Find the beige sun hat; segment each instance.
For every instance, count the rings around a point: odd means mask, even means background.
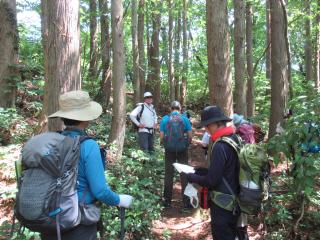
[[[95,119],[99,117],[102,112],[102,108],[100,104],[90,99],[88,92],[79,90],[67,92],[61,95],[59,99],[59,111],[56,112],[49,116],[49,118],[54,118],[58,117],[63,118],[80,121],[90,121]]]

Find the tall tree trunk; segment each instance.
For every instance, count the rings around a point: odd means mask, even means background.
[[[188,36],[187,32],[188,28],[188,18],[187,14],[188,8],[188,0],[183,0],[183,12],[182,16],[183,20],[183,72],[181,81],[180,98],[181,104],[184,105],[186,104],[186,95],[187,86],[188,66]]]
[[[235,79],[235,94],[234,98],[235,106],[235,112],[240,114],[246,116],[247,113],[246,108],[246,89],[245,66],[245,33],[246,35],[245,28],[245,4],[244,0],[233,0],[234,6],[234,16],[235,20],[234,35],[234,45]]]
[[[314,68],[315,74],[315,88],[319,93],[320,89],[320,0],[318,0],[317,2],[317,6],[316,25],[316,44],[315,63],[315,70]]]
[[[305,63],[306,79],[304,79],[308,82],[312,80],[312,50],[311,31],[311,13],[310,0],[304,0],[305,8],[306,19],[305,20]]]
[[[145,90],[145,76],[146,70],[145,57],[144,38],[144,20],[145,12],[144,14],[145,8],[145,0],[139,0],[138,22],[138,38],[139,58],[139,71],[140,91],[140,99],[143,99],[143,94]]]
[[[267,49],[266,56],[266,77],[267,79],[271,79],[271,46],[268,44],[271,43],[271,29],[270,25],[271,21],[270,4],[270,0],[266,0],[266,29],[267,27],[266,36],[266,47],[268,46],[270,47]]]
[[[254,88],[253,57],[253,36],[252,31],[253,25],[252,14],[253,16],[252,7],[252,3],[251,1],[247,1],[246,8],[246,36],[247,50],[246,54],[247,62],[247,72],[248,76],[247,93],[247,117],[250,118],[254,115],[254,110],[255,106],[254,101]]]
[[[108,5],[108,0],[99,0],[100,18],[101,36],[100,34],[101,44],[101,49],[102,71],[102,75],[99,93],[96,99],[99,101],[101,101],[105,102],[105,105],[108,106],[110,101],[112,86],[112,73],[110,65],[111,54],[110,35],[109,27],[110,25]]]
[[[288,62],[287,49],[285,35],[285,18],[282,3],[278,0],[271,0],[271,37],[272,43],[277,43],[271,45],[272,66],[271,67],[272,71],[271,80],[271,107],[270,111],[269,134],[269,138],[275,135],[276,131],[276,127],[278,123],[282,123],[287,103],[288,97],[288,89],[289,85],[288,80]]]
[[[138,11],[137,0],[133,0],[131,1],[132,17],[132,43],[133,63],[133,75],[134,95],[134,102],[139,104],[140,100],[140,88],[139,67],[139,58],[138,37]]]
[[[174,76],[175,96],[175,100],[178,100],[180,97],[180,76],[181,72],[180,61],[180,56],[181,36],[181,12],[182,11],[178,10],[176,23],[175,26],[175,42],[174,50],[175,48],[174,63]],[[179,5],[177,8],[179,9]]]
[[[55,112],[59,109],[58,101],[60,94],[73,90],[77,90],[81,89],[80,62],[80,38],[79,15],[79,0],[55,0],[57,1],[42,0],[42,28],[44,52],[46,89],[45,102],[46,108],[44,112],[49,115]],[[48,128],[51,131],[61,130],[62,124],[60,120],[56,119],[49,119]]]
[[[175,99],[175,92],[174,81],[174,77],[173,72],[174,74],[173,61],[173,21],[172,4],[172,0],[168,0],[169,18],[168,40],[168,72],[169,92],[169,96],[170,102],[174,101]]]
[[[211,104],[217,105],[222,108],[225,113],[229,116],[233,113],[232,80],[230,65],[229,35],[228,27],[227,0],[206,0],[207,18],[207,32],[208,64],[208,75]]]
[[[124,46],[123,23],[123,9],[122,0],[112,0],[111,3],[112,30],[113,63],[113,107],[112,111],[113,115],[112,119],[111,132],[109,138],[109,143],[115,144],[115,154],[117,159],[121,158],[123,148],[125,133],[126,107],[125,82],[125,63]]]
[[[149,75],[148,88],[150,88],[145,90],[149,90],[153,93],[154,103],[154,104],[157,108],[160,101],[161,88],[160,75],[159,46],[160,23],[160,17],[161,19],[160,13],[153,11],[152,16],[152,29],[153,29],[150,46],[150,60]]]
[[[90,81],[92,81],[96,80],[97,76],[98,60],[97,38],[98,38],[97,18],[97,0],[91,0],[89,1],[90,21],[90,53],[89,72],[89,77]]]
[[[16,65],[18,64],[18,36],[16,12],[16,0],[4,0],[0,2],[0,55],[0,107],[6,108],[9,107],[14,107],[15,103],[18,77],[19,75]]]

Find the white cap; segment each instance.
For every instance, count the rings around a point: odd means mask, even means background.
[[[153,97],[152,93],[150,92],[145,92],[144,94],[144,98],[151,97]]]

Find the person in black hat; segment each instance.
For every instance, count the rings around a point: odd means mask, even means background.
[[[210,193],[210,205],[212,237],[216,240],[234,240],[238,236],[237,229],[237,220],[239,216],[239,208],[232,195],[236,194],[237,195],[239,191],[239,174],[240,166],[237,154],[231,146],[227,142],[218,141],[222,137],[229,137],[236,141],[239,141],[232,126],[228,127],[226,124],[232,120],[226,116],[218,106],[209,106],[204,108],[201,114],[201,123],[196,127],[200,128],[205,127],[206,131],[211,135],[210,139],[213,143],[211,150],[212,151],[208,153],[210,157],[210,165],[208,169],[204,168],[196,168],[196,172],[187,174],[188,182],[198,184],[209,189]]]

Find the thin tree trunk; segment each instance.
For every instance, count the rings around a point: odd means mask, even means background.
[[[269,138],[275,135],[276,131],[276,127],[278,123],[282,123],[284,118],[284,113],[286,108],[288,97],[288,85],[289,87],[288,78],[288,62],[287,49],[285,35],[285,18],[282,3],[278,0],[271,0],[271,37],[272,43],[278,43],[271,45],[272,66],[271,67],[272,71],[271,86],[271,107],[270,111],[269,134]]]
[[[284,0],[280,0],[280,1],[282,8],[284,19],[284,34],[286,46],[287,60],[287,64],[288,64],[287,68],[288,74],[287,73],[288,79],[289,97],[290,100],[293,99],[294,94],[293,91],[293,85],[291,75],[291,62],[290,47],[288,35],[288,23],[286,7]]]
[[[311,15],[310,0],[304,0],[305,8],[306,19],[305,20],[305,63],[306,79],[305,79],[307,82],[312,81],[312,51],[311,32]]]
[[[42,0],[42,30],[44,51],[46,90],[44,110],[45,115],[49,115],[55,112],[59,109],[58,101],[60,94],[73,90],[81,89],[80,62],[80,38],[79,15],[79,0],[55,0],[57,1]],[[48,126],[49,131],[54,131],[61,130],[62,126],[62,122],[57,119],[49,119]]]
[[[174,81],[174,77],[173,72],[174,74],[173,59],[173,21],[172,4],[172,0],[168,0],[169,18],[168,40],[168,72],[169,92],[169,96],[170,102],[174,101],[175,99],[175,92]]]
[[[186,95],[187,86],[188,66],[188,37],[187,33],[188,25],[188,18],[187,14],[188,8],[188,0],[183,0],[183,11],[182,15],[183,21],[183,72],[181,81],[180,98],[181,104],[184,105],[186,104]]]
[[[175,94],[175,98],[176,100],[180,98],[180,76],[181,72],[180,61],[180,56],[181,36],[181,11],[179,10],[177,15],[177,19],[175,29],[175,43],[174,50],[175,48],[174,65],[174,78]],[[177,7],[178,9],[180,8],[178,7]]]
[[[268,46],[271,41],[271,29],[270,24],[271,20],[270,5],[270,0],[266,0],[266,27],[267,29],[266,33],[266,37],[267,41],[266,42],[266,46]],[[270,46],[267,51],[266,54],[266,77],[267,79],[271,79],[271,46]]]
[[[232,81],[230,63],[230,59],[228,23],[227,4],[227,0],[206,0],[207,16],[207,26],[208,70],[208,75],[211,104],[217,105],[222,108],[225,113],[229,116],[233,113]]]
[[[139,71],[140,91],[140,99],[143,99],[143,94],[145,90],[145,77],[146,69],[145,58],[144,39],[144,17],[145,13],[144,12],[145,4],[145,0],[140,0],[139,2],[138,21],[138,38],[139,58]]]
[[[316,45],[315,64],[315,70],[314,68],[315,74],[315,88],[319,93],[320,89],[320,0],[318,0],[317,2],[317,6],[316,25]]]
[[[108,104],[109,106],[110,101],[112,86],[112,73],[110,65],[111,54],[110,37],[110,30],[109,32],[110,25],[108,5],[108,1],[106,0],[99,0],[100,18],[101,34],[100,39],[101,37],[101,49],[102,71],[102,75],[99,93],[96,99],[99,101],[104,101],[107,108]]]
[[[97,19],[97,0],[91,0],[89,1],[90,21],[90,56],[89,69],[89,73],[88,71],[90,81],[92,81],[96,80],[97,76],[98,66],[98,51],[97,40],[98,36]]]
[[[235,67],[235,94],[234,98],[235,106],[235,112],[240,114],[246,116],[247,113],[246,108],[246,90],[245,67],[245,36],[246,32],[245,31],[245,4],[244,0],[233,0],[234,6],[235,27],[234,28],[234,59]]]
[[[121,158],[123,148],[125,133],[126,107],[125,82],[125,62],[124,47],[123,24],[123,9],[122,0],[112,0],[111,3],[112,30],[113,64],[114,62],[113,69],[113,107],[112,111],[113,115],[112,120],[111,131],[108,142],[115,145],[115,154],[117,159]]]
[[[160,71],[159,50],[160,52],[159,45],[160,23],[160,13],[153,11],[152,16],[152,26],[153,30],[151,39],[150,48],[150,61],[149,76],[148,87],[150,88],[145,90],[149,90],[153,93],[154,103],[154,104],[157,108],[160,101],[161,88],[160,81]]]
[[[247,1],[246,8],[246,36],[247,50],[246,54],[247,62],[247,72],[248,76],[247,93],[247,117],[249,118],[253,117],[254,113],[255,104],[254,101],[254,88],[253,57],[253,37],[252,33],[253,23],[252,17],[253,13],[252,8],[252,3],[251,1]]]
[[[4,0],[0,2],[0,90],[0,107],[6,108],[15,106],[16,95],[17,85],[19,78],[19,74],[16,66],[18,63],[18,40],[17,19],[16,4],[16,0]]]
[[[133,75],[134,95],[134,102],[139,104],[140,100],[140,88],[139,67],[139,58],[138,37],[138,11],[137,0],[133,0],[131,1],[132,13],[132,43],[133,63]]]

